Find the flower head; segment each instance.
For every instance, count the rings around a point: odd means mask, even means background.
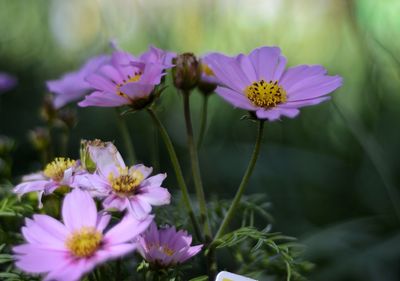
[[[339,76],[330,76],[326,75],[327,71],[322,66],[316,65],[302,65],[286,69],[286,58],[282,56],[279,48],[275,47],[262,47],[252,51],[249,55],[245,55],[241,54],[235,57],[229,57],[222,54],[214,53],[207,56],[207,64],[215,75],[221,85],[216,90],[217,94],[230,103],[237,107],[254,112],[258,119],[266,119],[273,121],[285,116],[293,118],[299,114],[299,108],[306,106],[318,104],[329,99],[328,94],[342,85],[342,78]]]
[[[111,216],[102,212],[98,213],[94,201],[87,192],[75,189],[65,197],[62,209],[63,223],[46,215],[34,215],[32,219],[26,219],[26,226],[22,228],[22,233],[25,239],[26,243],[13,248],[16,266],[25,272],[39,274],[46,274],[44,280],[64,280],[73,281],[78,280],[86,273],[91,271],[95,266],[108,260],[122,256],[132,251],[136,248],[135,244],[130,242],[146,229],[152,221],[153,216],[149,216],[142,220],[136,220],[131,216],[123,218],[119,223],[106,232],[104,230],[108,226]]]
[[[165,74],[165,69],[171,67],[170,61],[171,55],[167,52],[161,50],[151,46],[149,50],[137,58],[126,52],[118,50],[112,54],[111,61],[101,67],[94,73],[88,76],[87,80],[95,90],[90,95],[86,96],[84,101],[78,104],[83,107],[91,106],[112,107],[127,105],[135,109],[140,109],[150,104],[154,96],[151,95],[156,85],[160,84],[162,78]]]
[[[120,154],[114,145],[109,142],[97,144],[95,141],[92,145],[88,144],[88,151],[91,159],[96,167],[96,172],[92,174],[88,173],[79,175],[75,178],[76,184],[89,191],[94,196],[104,198],[103,202],[103,206],[108,209],[116,209],[122,211],[126,209],[138,219],[149,214],[154,206],[169,204],[171,195],[166,188],[161,187],[162,182],[166,178],[166,174],[158,174],[154,176],[150,176],[153,169],[140,164],[129,167],[126,166]]]
[[[101,55],[92,58],[87,61],[79,70],[65,74],[60,79],[56,80],[47,81],[47,86],[50,92],[54,93],[53,105],[57,110],[70,102],[77,101],[81,99],[92,90],[93,90],[89,83],[84,79],[88,74],[92,73],[102,65],[110,60],[110,56],[106,55]]]
[[[50,194],[54,192],[57,188],[64,186],[72,187],[75,173],[78,167],[78,163],[74,160],[68,159],[70,158],[56,157],[52,162],[48,163],[43,171],[24,176],[21,183],[14,187],[13,192],[21,196],[26,193],[35,191],[38,193],[39,207],[43,206],[42,205],[41,200],[42,194]]]
[[[10,89],[14,88],[17,83],[17,79],[13,76],[4,72],[0,72],[0,94],[10,90]]]
[[[191,246],[192,238],[186,231],[176,231],[175,227],[169,227],[158,229],[155,223],[153,221],[149,228],[144,233],[139,236],[137,243],[139,252],[145,260],[154,265],[162,267],[167,267],[182,263],[199,253],[203,245]]]

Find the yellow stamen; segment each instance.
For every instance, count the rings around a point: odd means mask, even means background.
[[[74,232],[70,235],[66,241],[66,246],[71,252],[74,256],[79,258],[88,257],[92,256],[99,247],[101,243],[103,237],[101,233],[92,227],[83,227],[79,230]]]
[[[63,179],[65,170],[66,170],[70,168],[76,164],[75,160],[71,160],[70,158],[58,157],[53,160],[53,161],[46,165],[44,172],[43,172],[45,176],[54,180],[55,181],[60,181]]]
[[[141,183],[144,179],[144,175],[138,170],[134,170],[130,172],[128,168],[119,168],[119,173],[118,177],[114,177],[114,173],[110,173],[109,178],[109,180],[114,191],[118,193],[124,193],[122,194],[131,193],[135,191],[135,190]]]
[[[286,102],[287,98],[286,92],[283,87],[278,84],[278,81],[274,81],[266,82],[263,80],[258,81],[260,82],[255,82],[251,85],[247,87],[244,92],[247,97],[255,106],[267,108],[272,108],[277,106],[278,104]]]
[[[215,76],[215,75],[211,68],[206,64],[202,63],[201,66],[202,72],[208,76]]]
[[[131,76],[128,75],[128,80],[123,80],[123,82],[119,84],[116,85],[116,91],[117,95],[118,95],[125,98],[130,100],[129,96],[124,93],[120,90],[121,87],[129,83],[136,82],[139,80],[142,74],[141,72],[137,72],[139,73],[135,73],[135,75],[131,77]]]
[[[164,246],[161,247],[161,248],[163,252],[164,253],[168,256],[172,256],[175,252],[175,251],[164,245]]]

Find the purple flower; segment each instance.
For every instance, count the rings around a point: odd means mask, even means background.
[[[144,259],[154,265],[162,267],[167,267],[182,263],[199,253],[203,245],[191,246],[192,238],[186,231],[176,231],[175,227],[169,227],[158,229],[155,223],[153,221],[149,228],[144,233],[139,236],[137,243],[138,244],[137,249]]]
[[[78,280],[86,273],[91,271],[95,266],[108,260],[122,256],[134,250],[137,246],[129,241],[133,240],[148,227],[154,216],[149,216],[143,220],[139,221],[130,216],[126,216],[116,225],[104,234],[104,230],[109,223],[111,216],[102,212],[98,213],[94,201],[87,192],[75,189],[65,197],[62,209],[63,223],[46,215],[34,215],[32,219],[26,219],[26,226],[22,228],[22,233],[27,243],[14,247],[16,266],[25,272],[37,274],[46,274],[44,280],[58,280],[73,281]]]
[[[39,206],[41,209],[42,205],[41,199],[43,194],[50,194],[54,192],[57,188],[64,186],[72,187],[74,177],[78,167],[78,163],[74,160],[68,158],[58,157],[48,164],[43,171],[24,176],[21,183],[14,187],[13,192],[21,196],[26,193],[36,191],[38,194]]]
[[[13,76],[3,72],[0,72],[0,94],[10,90],[11,89],[16,86],[17,82],[17,79]]]
[[[89,191],[94,196],[104,198],[103,202],[103,206],[108,209],[116,209],[122,211],[126,209],[137,218],[141,218],[149,214],[154,206],[169,204],[171,195],[166,188],[161,187],[162,182],[166,178],[166,174],[159,174],[149,177],[153,169],[140,164],[131,167],[127,167],[118,151],[112,143],[108,142],[97,145],[89,145],[88,151],[91,159],[95,164],[97,171],[93,174],[88,173],[75,176],[75,184]]]
[[[262,47],[252,51],[249,55],[245,55],[241,54],[235,57],[229,57],[218,53],[214,53],[207,56],[206,62],[222,85],[216,88],[216,92],[224,99],[236,107],[255,112],[258,119],[267,119],[270,121],[274,121],[280,118],[280,116],[286,116],[292,118],[299,114],[299,108],[306,106],[318,104],[329,99],[328,94],[342,85],[342,78],[339,76],[328,76],[326,69],[318,65],[302,65],[285,69],[286,65],[286,58],[281,55],[281,50],[276,47]]]
[[[82,101],[78,104],[83,107],[91,106],[108,107],[115,107],[124,105],[128,105],[136,109],[140,109],[150,103],[152,99],[151,94],[156,86],[161,82],[161,78],[165,75],[165,70],[171,66],[172,53],[163,51],[151,46],[149,50],[137,58],[126,52],[122,51],[115,51],[112,55],[111,61],[101,67],[94,73],[88,76],[87,80],[95,90]]]
[[[54,100],[53,102],[56,109],[60,108],[70,102],[76,101],[81,99],[93,89],[88,82],[85,81],[85,77],[89,74],[92,73],[102,65],[110,60],[110,56],[106,55],[101,55],[92,58],[87,61],[80,69],[74,72],[67,73],[57,80],[47,81],[47,86],[50,92],[54,93]]]

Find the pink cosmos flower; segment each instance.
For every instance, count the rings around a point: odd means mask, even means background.
[[[95,266],[108,260],[122,256],[132,251],[136,248],[135,244],[128,242],[134,239],[148,227],[154,216],[150,216],[140,221],[130,216],[123,219],[116,225],[104,233],[105,229],[109,223],[111,216],[102,212],[98,213],[94,201],[87,192],[75,189],[65,197],[62,209],[63,223],[46,215],[34,215],[32,219],[26,219],[26,226],[22,228],[22,233],[27,243],[14,247],[13,249],[17,267],[26,272],[36,274],[45,274],[44,280],[74,281],[79,279],[86,273],[91,271]]]
[[[262,47],[252,51],[249,55],[245,55],[241,54],[235,57],[229,57],[219,53],[215,53],[208,55],[205,61],[222,85],[216,88],[217,94],[236,107],[255,112],[258,119],[267,119],[270,121],[278,120],[281,116],[286,116],[292,118],[299,114],[299,108],[312,105],[318,104],[329,99],[328,94],[342,85],[342,78],[339,76],[328,76],[326,69],[318,65],[302,65],[286,69],[286,58],[281,55],[281,50],[276,47]]]
[[[96,145],[89,145],[88,151],[91,159],[96,164],[96,172],[92,174],[88,173],[75,176],[75,184],[89,191],[94,196],[103,198],[103,206],[107,209],[116,209],[122,211],[126,209],[137,218],[141,218],[148,215],[151,211],[153,206],[157,206],[169,204],[171,196],[166,188],[161,187],[162,182],[166,178],[166,174],[159,174],[149,177],[153,169],[140,164],[129,167],[126,166],[120,154],[114,145],[109,142]]]
[[[172,66],[171,64],[172,54],[151,46],[148,51],[144,53],[137,58],[126,52],[118,50],[113,53],[110,62],[102,66],[94,73],[88,76],[87,80],[95,90],[90,95],[86,96],[84,101],[78,104],[83,107],[91,106],[110,107],[115,107],[124,105],[128,105],[134,108],[139,109],[147,105],[152,99],[151,95],[156,85],[160,84],[162,78],[165,74],[164,70]]]
[[[17,83],[17,79],[13,76],[9,74],[4,72],[0,72],[0,94],[10,90],[10,89],[14,88]]]
[[[162,267],[167,267],[183,263],[200,252],[203,245],[191,246],[192,238],[186,231],[176,231],[175,227],[169,227],[158,229],[155,223],[153,221],[149,228],[144,233],[140,235],[137,241],[137,249],[145,260],[154,265]]]
[[[42,205],[41,199],[43,194],[49,194],[53,193],[56,189],[63,186],[67,186],[72,187],[75,173],[77,171],[78,165],[77,161],[68,158],[58,157],[48,164],[43,171],[24,176],[21,183],[14,187],[13,192],[21,196],[26,193],[36,191],[38,194],[39,206],[41,209]]]
[[[92,58],[87,61],[79,70],[65,74],[60,79],[56,80],[47,81],[47,86],[50,92],[54,93],[54,97],[53,104],[56,109],[58,109],[70,102],[76,101],[82,99],[86,94],[90,93],[93,89],[87,81],[85,81],[85,77],[89,74],[92,73],[102,65],[110,61],[110,55],[101,55]]]

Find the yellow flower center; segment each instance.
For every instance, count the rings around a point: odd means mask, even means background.
[[[72,233],[70,237],[66,241],[66,246],[71,252],[75,257],[83,258],[92,256],[99,247],[101,243],[102,239],[102,233],[98,232],[95,228],[91,227],[82,227],[81,229]]]
[[[263,80],[258,81],[254,83],[247,87],[244,92],[247,97],[254,105],[258,107],[271,108],[276,107],[278,104],[286,102],[287,98],[286,92],[283,87],[278,84],[278,81],[274,81],[266,82]]]
[[[201,66],[202,72],[208,76],[215,76],[215,75],[211,68],[206,64],[202,63]]]
[[[128,168],[119,168],[119,176],[115,177],[113,173],[110,173],[109,178],[109,180],[114,191],[118,193],[124,193],[122,194],[130,193],[134,192],[136,188],[140,185],[144,178],[143,174],[138,170],[134,170],[130,173]]]
[[[56,157],[53,161],[46,165],[46,166],[43,173],[47,177],[53,179],[53,180],[58,182],[62,180],[63,179],[65,170],[72,167],[76,164],[76,161],[69,158],[60,157]]]
[[[117,95],[118,95],[125,98],[130,100],[129,96],[124,93],[120,90],[121,87],[129,83],[136,82],[139,80],[142,74],[141,72],[135,72],[133,76],[128,75],[128,80],[123,80],[123,82],[119,84],[116,85],[116,91]]]
[[[164,246],[161,247],[162,250],[164,254],[166,254],[168,256],[172,256],[175,252],[175,251],[164,245]]]

